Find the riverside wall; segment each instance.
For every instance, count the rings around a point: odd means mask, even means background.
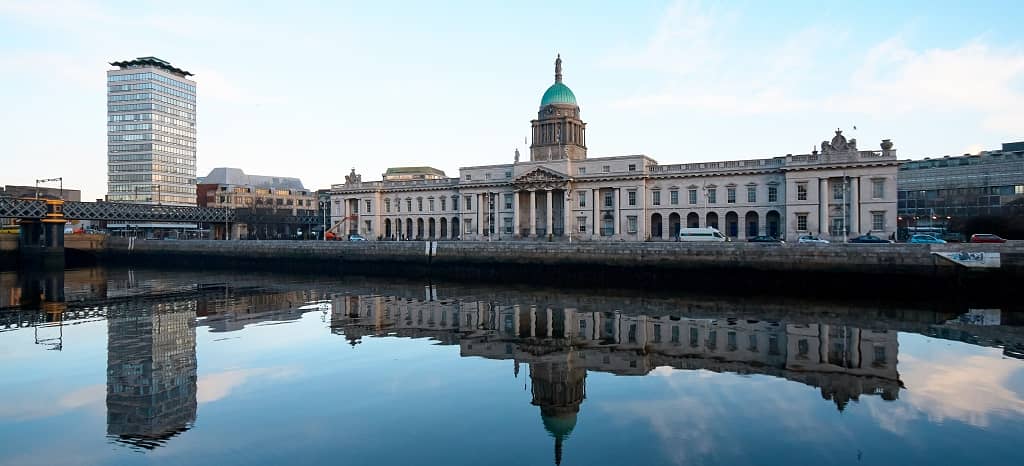
[[[434,242],[200,241],[159,241],[110,238],[94,249],[101,260],[127,264],[174,265],[195,268],[215,267],[219,265],[277,270],[318,270],[341,274],[430,275],[445,278],[587,286],[639,286],[752,291],[778,288],[859,291],[867,289],[902,289],[913,293],[944,292],[943,287],[976,285],[990,292],[1004,290],[1024,275],[1024,243],[919,245],[911,244],[825,244],[691,243],[611,243],[585,242],[571,243],[519,242]],[[931,253],[940,251],[1000,252],[1001,268],[972,270]]]

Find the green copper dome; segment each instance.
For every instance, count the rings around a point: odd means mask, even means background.
[[[569,87],[559,81],[551,85],[544,93],[540,104],[542,107],[551,104],[565,104],[578,105],[574,94]]]

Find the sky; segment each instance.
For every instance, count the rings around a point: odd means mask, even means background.
[[[106,190],[106,73],[113,61],[153,55],[194,73],[197,84],[197,173],[202,177],[215,167],[238,167],[251,174],[299,177],[309,189],[327,188],[353,169],[373,181],[390,166],[430,165],[458,177],[458,167],[512,162],[516,148],[528,155],[530,120],[536,117],[542,92],[553,82],[554,56],[562,54],[565,83],[575,92],[586,126],[589,157],[646,154],[663,164],[765,157],[808,152],[840,127],[864,149],[877,149],[881,139],[891,139],[902,159],[978,153],[1024,137],[1024,1],[927,2],[733,1],[490,1],[398,2],[389,1],[259,2],[0,0],[0,184],[32,185],[39,178],[63,177],[65,187],[81,189],[83,199],[102,198]]]

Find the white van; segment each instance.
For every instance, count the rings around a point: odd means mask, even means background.
[[[679,233],[679,241],[686,242],[724,242],[728,239],[715,228],[705,227],[707,228],[682,228]]]

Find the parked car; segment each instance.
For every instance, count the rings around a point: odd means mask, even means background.
[[[935,237],[931,235],[923,234],[915,234],[911,236],[908,242],[914,244],[945,244],[946,241]]]
[[[724,242],[728,239],[716,229],[709,227],[704,228],[682,228],[679,233],[678,238],[680,242]]]
[[[827,244],[831,243],[827,240],[823,239],[813,235],[803,235],[798,238],[798,243],[824,244]]]
[[[870,233],[868,234],[862,235],[851,239],[847,242],[851,243],[874,244],[886,244],[894,242],[888,239],[887,239],[872,235]]]
[[[348,241],[353,242],[367,241],[366,238],[361,235],[357,234],[350,234],[348,237]]]
[[[970,243],[1005,243],[1006,240],[994,234],[973,234],[970,239]]]
[[[784,243],[783,239],[776,238],[772,236],[766,235],[759,235],[761,236],[756,236],[748,239],[748,242],[763,243]]]

